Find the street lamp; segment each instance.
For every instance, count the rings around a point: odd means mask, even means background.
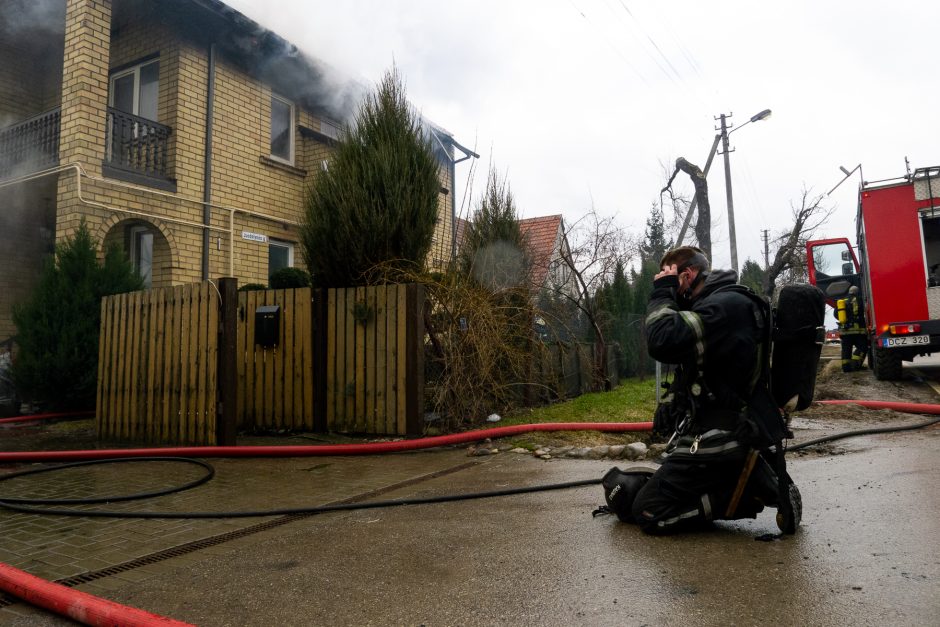
[[[770,117],[772,113],[770,109],[766,109],[753,116],[746,122],[739,127],[729,131],[726,119],[733,114],[720,114],[720,134],[716,138],[715,147],[719,136],[721,138],[723,150],[725,175],[727,205],[732,269],[737,273],[738,267],[735,224],[733,210],[733,201],[730,171],[729,146],[729,135],[750,123],[766,119]]]

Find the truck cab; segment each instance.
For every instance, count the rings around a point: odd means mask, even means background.
[[[830,306],[847,295],[850,286],[858,286],[862,297],[870,345],[869,361],[878,380],[896,380],[902,377],[902,362],[940,350],[940,167],[919,169],[904,178],[864,183],[860,187],[857,220],[857,247],[853,247],[846,237],[807,242],[807,261],[810,282],[822,289]]]

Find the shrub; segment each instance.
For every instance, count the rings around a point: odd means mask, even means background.
[[[309,274],[300,268],[286,267],[278,270],[270,276],[270,289],[289,289],[294,288],[309,287],[311,283]]]
[[[18,330],[19,353],[13,368],[13,377],[20,395],[35,402],[42,402],[55,409],[76,410],[93,408],[95,403],[101,300],[103,296],[142,289],[143,283],[122,251],[115,247],[108,248],[103,265],[98,262],[96,253],[97,243],[91,236],[83,220],[74,236],[57,245],[54,257],[45,262],[39,281],[26,302],[14,307],[13,318]]]
[[[253,291],[264,290],[268,288],[263,284],[257,283],[248,283],[239,287],[238,291]]]

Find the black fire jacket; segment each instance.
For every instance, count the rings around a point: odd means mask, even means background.
[[[733,436],[735,430],[732,417],[743,409],[758,379],[761,357],[760,352],[764,318],[758,307],[748,296],[728,287],[737,284],[737,275],[732,271],[716,271],[707,276],[702,291],[688,309],[682,309],[677,301],[678,278],[672,275],[656,280],[650,297],[645,324],[649,354],[659,362],[679,365],[676,382],[684,382],[685,389],[673,392],[689,395],[696,406],[695,419],[687,435],[680,439],[676,452],[695,450],[699,458],[714,454],[739,452],[740,446]]]

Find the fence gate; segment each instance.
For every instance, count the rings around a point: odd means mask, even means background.
[[[103,438],[196,445],[211,445],[216,443],[219,295],[214,285],[207,282],[109,296],[102,299],[98,375],[96,423],[99,435]]]
[[[239,292],[238,297],[237,347],[237,409],[238,423],[241,428],[259,427],[310,431],[314,429],[314,368],[312,316],[313,310],[312,290],[307,288]],[[265,348],[255,342],[255,312],[261,306],[278,306],[277,346]]]
[[[326,425],[330,430],[382,434],[420,434],[422,429],[424,384],[423,349],[424,326],[423,315],[425,296],[424,287],[416,284],[328,289],[325,313],[325,403]]]

